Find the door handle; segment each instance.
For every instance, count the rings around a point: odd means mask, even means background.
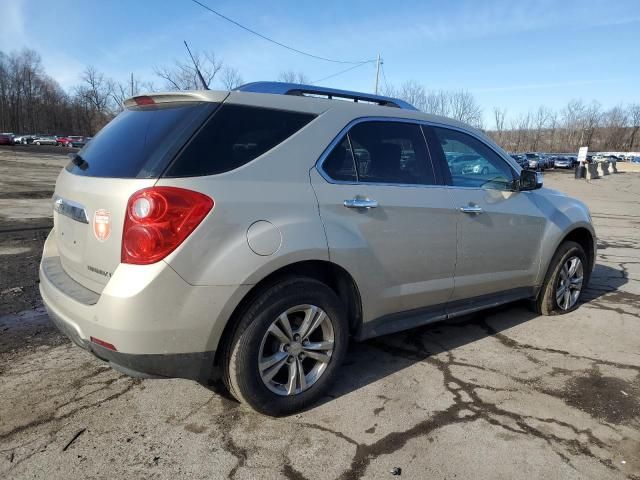
[[[380,204],[375,200],[359,198],[352,198],[354,199],[344,200],[344,206],[348,208],[354,208],[361,209],[359,208],[367,209],[376,208]]]
[[[475,205],[469,205],[461,207],[460,206],[460,211],[464,213],[471,214],[479,214],[483,213],[483,209],[479,206]]]

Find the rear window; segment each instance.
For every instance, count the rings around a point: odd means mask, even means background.
[[[219,174],[233,170],[251,161],[284,141],[310,122],[316,116],[311,114],[263,108],[228,104],[223,104],[194,137],[166,171],[164,177],[181,177]]]
[[[80,158],[75,162],[70,162],[66,169],[76,175],[99,177],[126,178],[154,178],[159,176],[179,149],[215,108],[217,104],[209,103],[181,102],[132,108],[124,111],[103,128],[79,153]]]

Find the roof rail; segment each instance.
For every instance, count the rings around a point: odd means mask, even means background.
[[[308,96],[323,96],[329,99],[335,98],[352,100],[356,103],[360,101],[374,103],[382,106],[386,106],[410,110],[418,110],[414,106],[402,100],[390,97],[369,94],[330,88],[300,84],[280,82],[254,82],[242,85],[233,90],[237,91],[259,93],[265,93],[285,95]]]

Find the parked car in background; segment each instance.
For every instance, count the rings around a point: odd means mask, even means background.
[[[481,156],[476,154],[467,154],[451,156],[449,152],[445,152],[445,157],[449,166],[451,173],[455,175],[479,175],[486,176],[490,174],[498,173],[491,163]]]
[[[553,162],[552,157],[543,153],[539,153],[541,154],[538,154],[540,159],[541,159],[542,165],[542,169],[545,170],[551,168],[553,168]]]
[[[61,171],[55,186],[52,229],[46,241],[40,267],[40,291],[51,320],[78,345],[128,375],[222,380],[233,396],[266,415],[286,415],[306,408],[325,395],[333,379],[350,371],[341,368],[351,337],[359,341],[527,298],[536,312],[546,315],[564,314],[577,308],[596,259],[596,239],[588,208],[581,202],[542,186],[542,175],[520,168],[499,146],[479,131],[460,122],[422,113],[402,100],[313,86],[259,81],[230,91],[182,91],[127,99],[121,112]]]
[[[543,155],[546,161],[546,168],[554,168],[556,156],[552,155]]]
[[[559,156],[561,157],[555,157],[555,159],[554,164],[555,168],[571,168],[574,166],[574,162],[569,157],[565,157]]]
[[[33,142],[33,135],[27,134],[20,134],[14,137],[15,144],[19,144],[26,145]]]
[[[79,148],[83,147],[87,141],[86,137],[78,136],[56,136],[58,146],[70,147]]]
[[[636,157],[638,156],[634,157],[629,157],[629,161],[632,163],[636,164],[640,164],[640,157]]]
[[[88,141],[88,137],[78,136],[70,136],[68,137],[69,143],[68,147],[69,146],[75,148],[81,148],[85,146],[85,145]]]
[[[537,170],[543,170],[543,161],[538,154],[534,153],[527,153],[526,152],[525,157],[527,160],[530,169]]]
[[[33,139],[33,143],[36,145],[55,145],[57,144],[57,140],[55,136],[43,135],[45,136],[38,136]]]
[[[14,145],[14,135],[10,133],[1,133],[0,136],[0,145]]]
[[[56,136],[57,145],[60,146],[66,146],[64,147],[70,146],[70,141],[68,137],[66,136]]]
[[[529,167],[529,163],[525,155],[516,154],[512,154],[510,155],[518,164],[523,169],[528,169]]]

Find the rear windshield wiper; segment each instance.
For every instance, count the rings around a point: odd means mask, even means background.
[[[82,170],[86,170],[89,166],[88,162],[80,155],[76,153],[70,153],[69,156],[71,159],[72,163],[78,167]]]

